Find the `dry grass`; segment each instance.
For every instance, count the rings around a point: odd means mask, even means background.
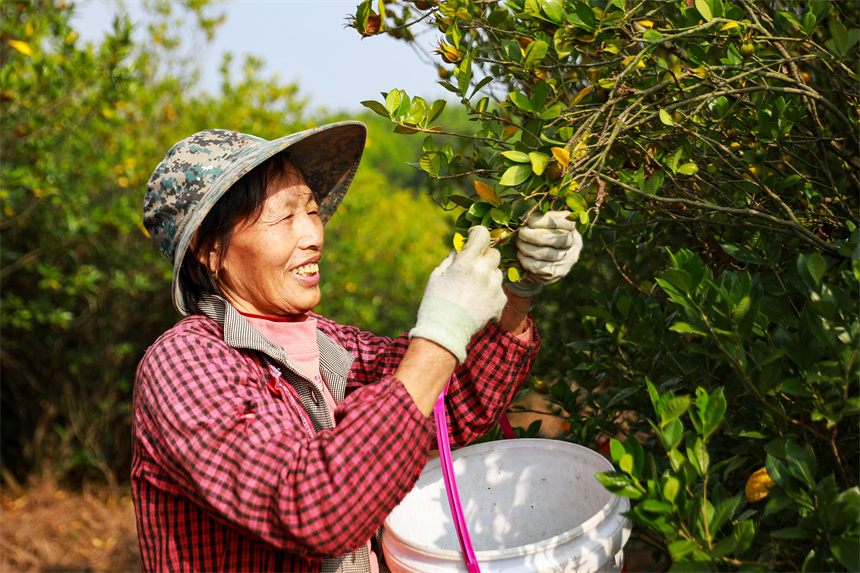
[[[45,480],[32,487],[14,491],[7,487],[0,490],[0,573],[33,572],[140,572],[139,552],[133,507],[129,491],[124,489],[118,497],[105,488],[81,493],[63,490],[50,480]]]

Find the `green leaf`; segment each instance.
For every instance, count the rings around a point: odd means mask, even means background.
[[[532,42],[525,48],[524,55],[524,65],[527,67],[531,67],[541,62],[546,55],[548,50],[548,45],[545,41],[537,40]]]
[[[808,444],[804,449],[792,441],[788,441],[785,445],[786,460],[790,474],[804,482],[807,487],[813,487],[815,483],[815,470],[816,466],[814,453]]]
[[[644,451],[638,439],[635,435],[629,435],[625,441],[624,445],[626,450],[633,460],[632,475],[638,479],[642,477],[642,473],[644,465],[645,457]]]
[[[670,126],[674,126],[674,121],[670,113],[664,109],[659,109],[659,118],[661,122],[665,125]]]
[[[684,151],[683,147],[679,147],[674,151],[670,154],[665,157],[664,160],[665,163],[670,169],[673,173],[677,173],[680,162],[684,156]]]
[[[659,32],[655,30],[651,29],[647,29],[643,34],[643,38],[645,41],[654,43],[659,42],[663,40],[663,35]]]
[[[396,89],[389,92],[386,98],[385,106],[387,110],[390,117],[395,116],[397,112],[401,105],[403,99],[399,90]]]
[[[816,16],[811,12],[807,12],[803,15],[802,22],[802,29],[806,35],[810,35],[814,30],[816,22]]]
[[[456,194],[452,194],[447,198],[452,202],[461,207],[468,209],[474,202],[474,200],[468,197],[462,195]]]
[[[783,180],[776,185],[776,190],[781,190],[786,189],[793,186],[803,179],[801,176],[796,174],[793,174],[788,176]]]
[[[586,2],[575,2],[576,14],[580,21],[588,31],[593,31],[596,27],[597,22],[592,7]]]
[[[663,280],[674,287],[683,294],[690,294],[692,290],[692,281],[690,276],[686,271],[679,269],[668,269],[661,274]]]
[[[694,540],[680,539],[669,543],[668,548],[673,561],[678,561],[682,558],[688,555],[698,548],[698,544]]]
[[[725,252],[734,258],[742,262],[757,265],[766,265],[767,261],[749,247],[750,246],[731,243],[725,243],[720,245]]]
[[[834,536],[830,538],[829,546],[830,550],[833,554],[846,569],[848,571],[860,571],[860,540],[855,536]]]
[[[699,171],[697,164],[693,162],[688,162],[688,163],[681,165],[676,172],[686,175],[693,175]]]
[[[714,543],[713,547],[710,553],[712,557],[719,559],[734,552],[737,546],[738,540],[732,535],[730,535]]]
[[[498,224],[504,226],[510,221],[510,209],[497,208],[493,208],[490,212],[491,218]],[[506,207],[508,205],[503,205]]]
[[[472,55],[471,52],[455,67],[455,76],[458,82],[459,93],[465,98],[467,94],[472,75],[471,65],[472,61]]]
[[[800,27],[801,23],[800,21],[794,13],[787,11],[780,11],[776,13],[783,17],[790,22]]]
[[[434,176],[438,176],[445,161],[444,155],[442,153],[435,151],[430,151],[422,154],[419,161],[419,164],[425,171]]]
[[[827,263],[818,251],[814,251],[806,260],[807,269],[815,282],[816,286],[821,286],[822,279],[827,269]]]
[[[588,207],[585,199],[580,195],[576,193],[572,193],[567,196],[565,200],[567,205],[571,210],[572,212],[578,214],[587,211]]]
[[[418,96],[415,96],[412,101],[408,109],[404,122],[409,124],[416,125],[420,123],[424,120],[427,113],[427,108],[426,101],[422,98]]]
[[[659,401],[659,395],[656,388],[650,380],[650,379],[646,377],[646,386],[653,405],[658,416],[660,415],[659,409],[657,409]]]
[[[390,117],[389,113],[386,107],[380,103],[372,100],[361,101],[360,104],[370,109],[379,115],[386,118]]]
[[[543,153],[537,152],[531,152],[527,154],[531,163],[534,173],[539,176],[543,174],[548,164],[552,161],[551,157]]]
[[[709,455],[702,439],[697,437],[693,440],[691,435],[688,434],[686,453],[689,460],[700,476],[705,476],[709,468]]]
[[[445,108],[447,102],[444,100],[435,100],[431,105],[428,112],[426,121],[424,126],[429,126],[442,112]]]
[[[625,452],[620,458],[618,463],[619,467],[623,472],[628,474],[633,475],[633,458],[630,454]]]
[[[668,423],[663,429],[662,434],[665,440],[665,446],[667,450],[671,450],[677,447],[683,438],[684,433],[683,424],[680,419],[675,419]]]
[[[717,387],[711,394],[709,399],[703,416],[704,422],[703,434],[706,441],[722,422],[727,408],[727,403],[721,387]]]
[[[494,77],[490,75],[483,78],[473,87],[472,92],[470,96],[470,99],[484,87],[495,79]],[[478,109],[482,112],[483,110]],[[486,98],[483,99],[486,100]],[[480,108],[480,106],[477,107]]]
[[[507,169],[503,174],[500,180],[501,185],[509,187],[514,187],[523,183],[532,173],[532,169],[530,164],[517,164]]]
[[[680,481],[675,477],[670,475],[663,478],[662,483],[663,481],[662,489],[663,497],[669,502],[674,504],[676,498],[681,489]]]
[[[563,110],[563,106],[559,103],[556,103],[546,109],[540,113],[540,117],[542,120],[549,121],[558,118],[561,114]]]
[[[674,508],[668,503],[653,499],[644,499],[640,504],[643,510],[651,513],[666,514],[670,514]]]
[[[662,186],[664,181],[665,176],[663,171],[659,170],[649,177],[644,183],[642,190],[646,193],[653,195],[657,194],[657,193]]]
[[[636,486],[636,480],[621,472],[612,471],[594,474],[595,476],[606,489],[618,495],[635,499],[639,499],[643,497],[643,491]]]
[[[750,546],[755,536],[755,523],[749,519],[739,520],[732,533],[737,540],[737,544],[735,550],[735,555],[741,555],[745,553]]]
[[[828,21],[828,26],[835,44],[838,49],[836,51],[841,55],[845,55],[845,48],[847,41],[847,31],[844,25],[837,18],[833,18]]]
[[[686,412],[690,405],[690,398],[687,396],[680,396],[670,399],[664,406],[661,415],[661,430],[670,422],[678,418]]]
[[[626,449],[621,441],[615,438],[610,438],[610,455],[614,463],[619,464],[622,456],[626,454]]]
[[[557,25],[560,25],[564,23],[564,11],[563,0],[541,0],[540,4],[543,12],[550,21]]]
[[[710,530],[714,532],[719,531],[726,522],[733,516],[739,505],[744,494],[743,491],[729,498],[723,500],[715,506],[713,515],[710,521],[709,526]]]
[[[706,332],[687,323],[683,322],[677,322],[669,327],[669,330],[683,334],[695,334],[700,336],[707,337],[708,335]]]
[[[713,19],[713,14],[711,10],[710,3],[706,0],[695,0],[695,6],[698,11],[704,20],[708,22]]]
[[[519,108],[525,111],[535,111],[532,107],[531,101],[528,97],[517,91],[509,93],[509,97],[514,104]]]
[[[481,219],[490,212],[493,207],[490,203],[484,202],[476,202],[469,208],[468,213],[476,219]]]
[[[810,386],[806,383],[801,381],[796,378],[788,378],[783,380],[780,389],[780,391],[790,395],[804,397],[811,397],[814,395]]]
[[[510,160],[519,163],[530,163],[530,154],[524,152],[513,150],[509,150],[507,151],[501,152],[501,155]]]

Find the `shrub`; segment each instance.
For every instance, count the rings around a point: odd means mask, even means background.
[[[409,43],[416,25],[436,30],[441,81],[472,120],[472,129],[457,131],[436,124],[443,101],[429,102],[396,89],[365,105],[395,124],[395,131],[425,138],[418,165],[435,180],[433,199],[458,214],[456,230],[480,223],[495,231],[510,281],[521,277],[512,242],[526,212],[567,207],[586,236],[586,249],[570,281],[548,288],[535,304],[546,350],[535,371],[541,379],[558,379],[547,396],[569,416],[569,440],[589,445],[599,433],[615,436],[609,447],[617,470],[599,478],[612,491],[632,498],[637,533],[671,555],[674,570],[857,570],[860,566],[860,491],[858,487],[858,286],[860,271],[858,124],[860,120],[857,3],[829,2],[688,0],[664,1],[510,0],[504,3],[452,1],[361,3],[351,24],[365,36],[388,33]]]

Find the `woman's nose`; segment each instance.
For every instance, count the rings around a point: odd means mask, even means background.
[[[324,228],[319,215],[313,214],[303,214],[299,219],[299,231],[301,235],[298,245],[301,248],[318,250],[322,248],[324,236]]]

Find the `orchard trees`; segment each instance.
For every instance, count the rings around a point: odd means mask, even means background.
[[[128,17],[117,17],[110,32],[99,42],[84,45],[70,23],[73,5],[59,2],[3,2],[0,62],[3,156],[0,165],[2,318],[2,438],[4,479],[24,479],[27,475],[51,473],[60,478],[114,477],[129,466],[130,450],[129,416],[134,369],[145,348],[177,319],[168,296],[171,268],[150,241],[140,221],[143,191],[152,169],[172,144],[195,131],[216,125],[273,137],[304,126],[296,86],[282,86],[259,77],[259,63],[248,61],[243,77],[231,78],[225,61],[225,91],[219,97],[194,93],[195,71],[174,64],[185,47],[180,41],[180,18],[189,18],[200,35],[211,35],[221,19],[206,2],[162,4],[148,11],[149,25],[142,31],[146,40],[136,40]]]
[[[394,123],[397,132],[423,138],[423,150],[415,165],[435,179],[433,199],[458,215],[456,230],[482,223],[494,232],[509,280],[521,277],[512,241],[526,212],[566,207],[573,212],[588,248],[569,281],[549,288],[535,306],[547,352],[538,375],[560,378],[547,395],[569,414],[570,439],[588,445],[599,432],[616,436],[610,447],[617,471],[600,477],[606,488],[636,500],[631,515],[644,537],[672,556],[675,570],[857,570],[860,566],[860,492],[857,488],[860,324],[857,309],[860,257],[858,221],[860,98],[858,4],[849,2],[716,0],[532,0],[486,1],[444,0],[427,2],[361,2],[351,23],[364,37],[386,33],[411,43],[426,29],[434,33],[440,80],[471,119],[471,128],[455,132],[437,120],[445,101],[430,102],[395,88],[365,105]]]

